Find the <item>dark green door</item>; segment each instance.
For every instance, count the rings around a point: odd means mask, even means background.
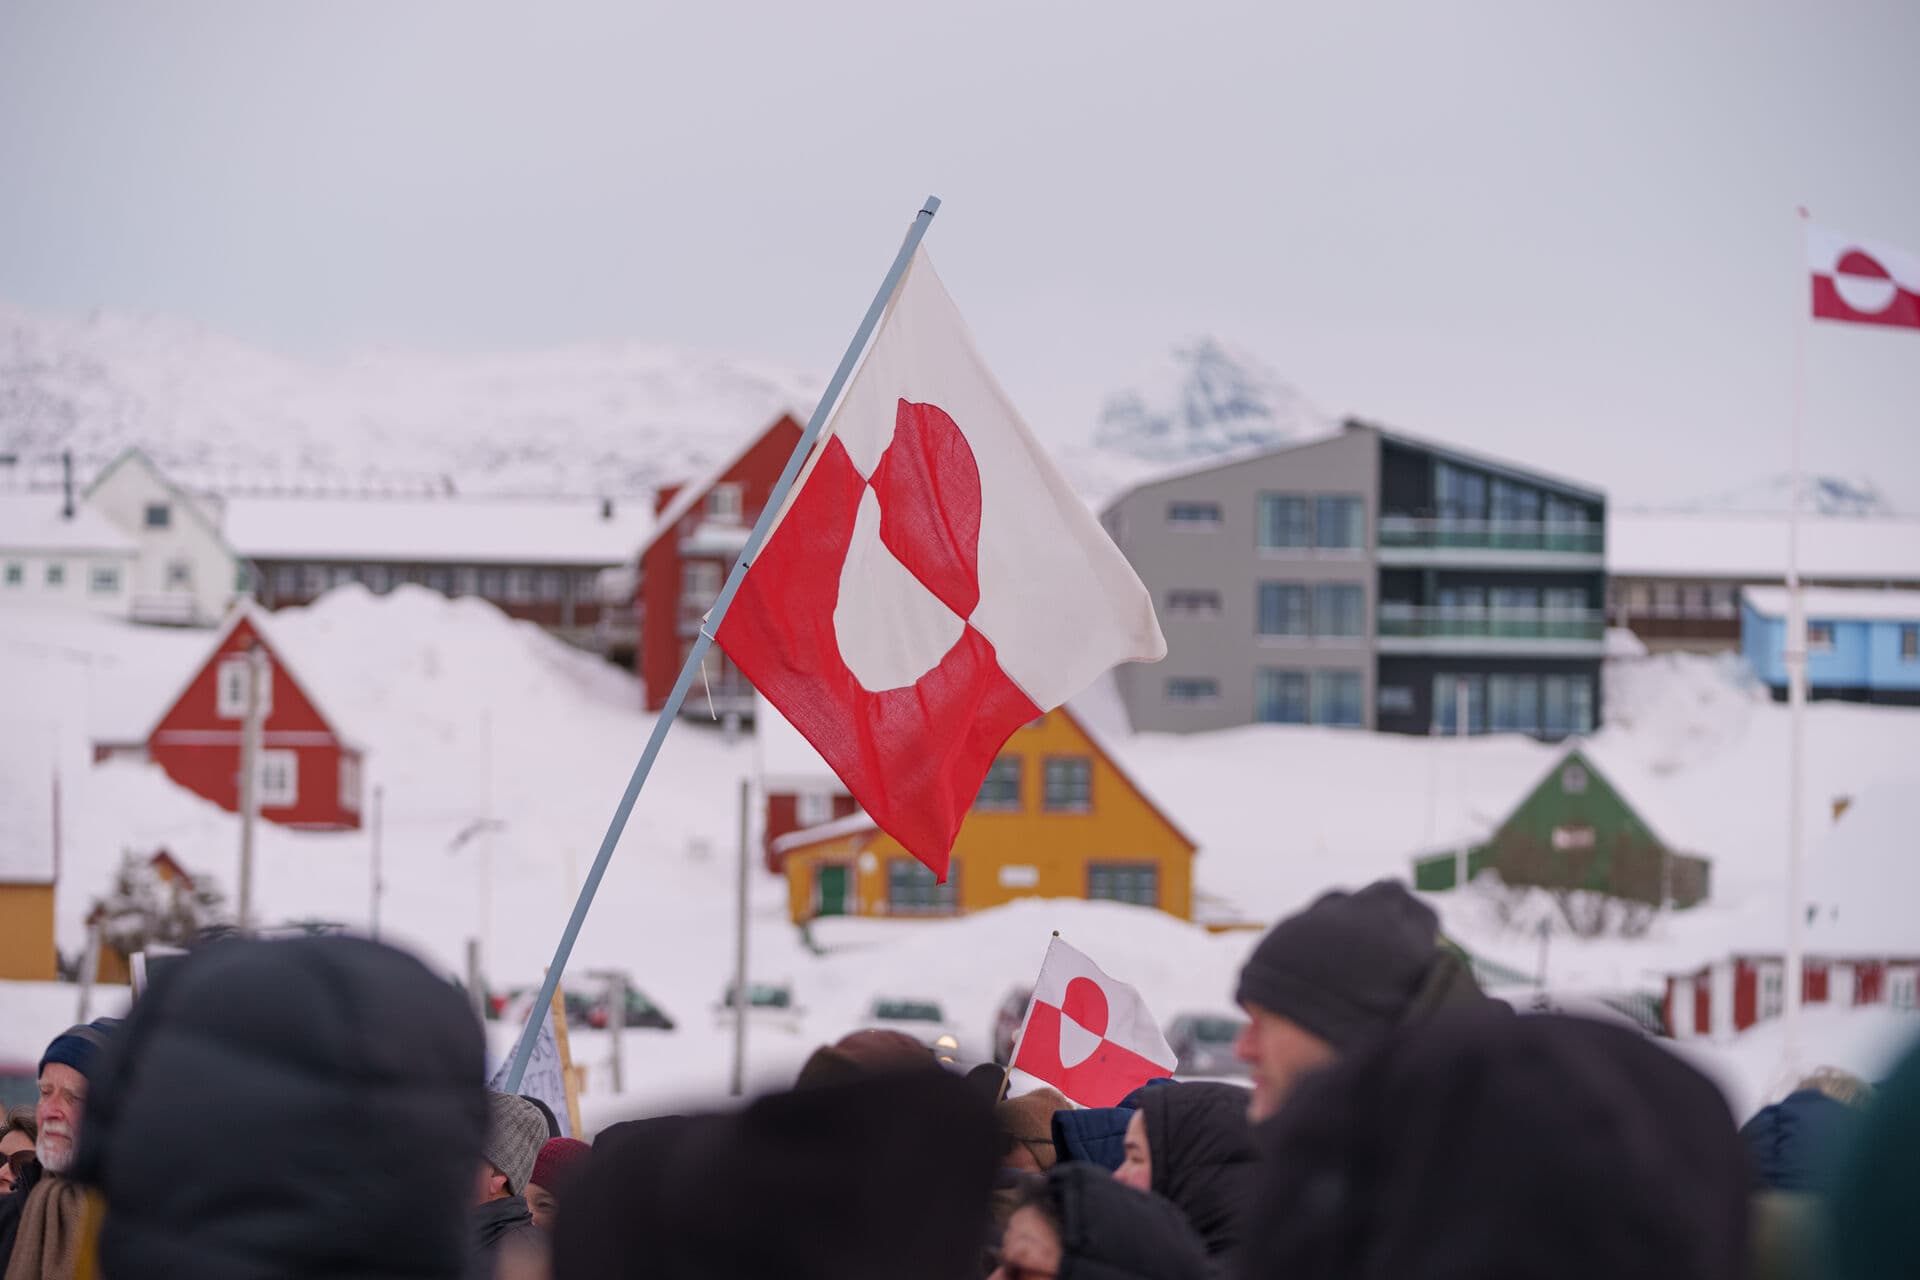
[[[816,916],[839,916],[847,913],[849,867],[830,864],[816,868],[817,905]]]

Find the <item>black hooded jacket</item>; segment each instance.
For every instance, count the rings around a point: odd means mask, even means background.
[[[171,970],[139,999],[94,1079],[75,1174],[101,1189],[107,1202],[98,1255],[105,1280],[253,1280],[259,1276],[427,1279],[460,1277],[470,1247],[468,1212],[486,1124],[482,1032],[462,996],[409,955],[362,939],[329,937],[214,943]]]
[[[1177,1207],[1200,1236],[1210,1258],[1231,1253],[1240,1240],[1240,1222],[1252,1194],[1257,1155],[1248,1118],[1249,1090],[1230,1083],[1179,1083],[1146,1092],[1139,1100],[1151,1158],[1152,1189]]]
[[[1249,1280],[1425,1280],[1443,1277],[1549,1277],[1566,1280],[1738,1280],[1747,1273],[1747,1160],[1718,1087],[1675,1056],[1625,1027],[1554,1015],[1513,1016],[1467,1013],[1438,1018],[1307,1078],[1255,1137],[1263,1158],[1254,1193],[1258,1211],[1246,1224],[1241,1274]]]
[[[1047,1174],[1047,1189],[1060,1227],[1062,1258],[1057,1280],[1207,1280],[1210,1274],[1204,1247],[1178,1209],[1157,1194],[1140,1192],[1115,1181],[1102,1167],[1074,1161],[1057,1166]]]

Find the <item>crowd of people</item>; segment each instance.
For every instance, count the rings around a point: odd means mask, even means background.
[[[576,1142],[539,1101],[485,1089],[482,1031],[460,993],[406,953],[354,938],[218,941],[163,973],[122,1020],[100,1019],[54,1037],[39,1062],[37,1105],[7,1113],[0,1135],[0,1280],[343,1277],[473,1280],[747,1277],[835,1280],[1421,1280],[1425,1277],[1873,1278],[1920,1275],[1920,1049],[1877,1087],[1828,1069],[1738,1128],[1720,1089],[1676,1055],[1632,1027],[1553,1014],[1520,1014],[1482,993],[1419,899],[1388,882],[1326,896],[1269,930],[1246,959],[1235,994],[1250,1021],[1237,1047],[1252,1084],[1152,1081],[1111,1108],[1079,1108],[1047,1088],[1007,1097],[1001,1067],[956,1075],[910,1036],[863,1031],[814,1053],[792,1089],[735,1109],[628,1121]]]

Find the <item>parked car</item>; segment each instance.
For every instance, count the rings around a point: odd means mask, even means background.
[[[1178,1057],[1177,1075],[1188,1077],[1245,1076],[1249,1067],[1235,1056],[1234,1045],[1246,1023],[1245,1019],[1219,1014],[1181,1014],[1167,1026],[1167,1041]]]
[[[1003,999],[996,1012],[992,1038],[995,1063],[1004,1064],[1010,1063],[1017,1037],[1032,997],[1032,987],[1022,985],[1011,989]]]
[[[795,1002],[791,985],[784,983],[749,983],[747,995],[748,1016],[753,1022],[770,1024],[797,1033],[803,1011]],[[723,991],[722,999],[715,1007],[716,1018],[723,1024],[731,1024],[737,997],[734,985],[730,982]]]
[[[630,987],[626,991],[624,1018],[623,1025],[628,1028],[654,1029],[672,1031],[675,1027],[673,1020],[638,989]],[[596,1029],[605,1029],[612,1025],[612,1002],[610,996],[604,996],[593,1003],[587,1014],[587,1025]]]
[[[514,988],[503,996],[489,996],[488,1008],[495,1009],[495,1020],[505,1020],[524,1025],[530,1012],[532,1000],[538,993],[538,988]],[[592,996],[580,993],[564,992],[563,1004],[569,1029],[594,1025],[591,1020],[595,1002]]]
[[[913,998],[876,997],[869,1008],[867,1020],[869,1026],[901,1031],[922,1041],[945,1063],[960,1065],[960,1040],[947,1019],[942,1005],[936,1000]]]

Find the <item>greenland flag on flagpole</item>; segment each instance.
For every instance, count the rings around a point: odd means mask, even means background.
[[[945,882],[952,842],[999,749],[1014,730],[1069,699],[1118,662],[1159,660],[1166,650],[1148,592],[1105,532],[1053,466],[986,366],[923,250],[897,286],[868,354],[812,453],[714,637],[737,666],[825,759],[874,821]]]
[[[1812,277],[1812,309],[1815,318],[1916,329],[1920,329],[1920,257],[1888,246],[1871,244],[1816,225],[1808,225],[1809,264]]]
[[[1010,1065],[1053,1087],[1073,1102],[1086,1107],[1112,1107],[1149,1080],[1172,1076],[1178,1061],[1136,989],[1111,978],[1083,954],[1056,937],[1051,940]]]

